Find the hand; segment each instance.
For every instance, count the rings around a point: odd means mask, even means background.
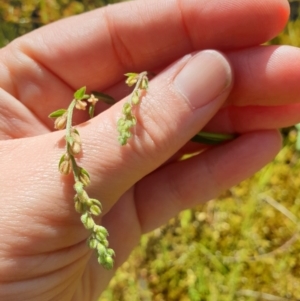
[[[179,211],[215,197],[222,191],[248,177],[273,158],[280,147],[280,137],[276,129],[300,121],[298,97],[300,90],[298,82],[300,71],[294,63],[300,56],[299,50],[291,47],[267,47],[259,45],[276,35],[283,27],[288,17],[288,3],[283,0],[254,1],[250,0],[172,1],[149,0],[132,2],[115,5],[51,24],[22,37],[0,50],[0,136],[1,196],[0,241],[0,300],[35,300],[96,300],[114,273],[100,268],[96,258],[86,245],[87,232],[83,227],[74,209],[72,177],[60,177],[56,166],[63,151],[61,143],[63,132],[52,132],[53,124],[47,117],[50,112],[67,107],[75,90],[84,85],[90,90],[106,91],[121,101],[110,108],[104,105],[98,110],[98,116],[78,127],[83,141],[83,152],[80,163],[90,172],[92,183],[88,193],[101,201],[105,212],[100,222],[109,230],[110,245],[116,252],[116,268],[122,264],[138,241],[141,234],[160,226]],[[135,134],[127,146],[121,147],[117,140],[116,122],[128,91],[121,82],[125,72],[155,70],[159,74],[151,81],[149,91],[138,108],[138,123]],[[176,161],[179,153],[201,149],[188,142],[203,127],[214,130],[243,133],[237,140],[209,149],[186,161]],[[227,57],[216,51],[201,51],[212,48],[223,51]],[[76,120],[77,125],[85,119],[79,116]]]

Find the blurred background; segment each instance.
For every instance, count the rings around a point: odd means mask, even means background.
[[[256,175],[223,193],[220,197],[194,209],[184,211],[163,227],[143,236],[139,244],[126,263],[121,267],[98,301],[205,301],[251,301],[266,300],[271,301],[300,300],[300,244],[299,240],[300,222],[300,162],[299,158],[300,142],[298,131],[299,126],[283,129],[284,144],[281,151],[273,161]],[[121,1],[105,0],[0,0],[0,47],[4,46],[17,37],[46,24],[62,18]],[[289,1],[292,9],[290,20],[283,32],[269,43],[274,44],[288,44],[300,47],[300,0]]]

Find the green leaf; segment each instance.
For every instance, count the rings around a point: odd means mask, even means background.
[[[138,80],[139,74],[137,73],[127,73],[124,75],[128,77],[127,78],[125,82],[129,87],[133,86]]]
[[[74,93],[74,97],[76,100],[80,100],[84,98],[85,96],[86,88],[85,86],[79,89]]]
[[[233,134],[227,134],[213,133],[203,132],[199,132],[198,134],[191,139],[191,141],[198,143],[212,145],[218,144],[226,141],[233,140],[237,136]]]
[[[60,159],[59,162],[59,167],[64,160],[65,162],[65,154],[63,154]]]
[[[65,113],[68,111],[65,109],[60,109],[58,110],[57,110],[48,115],[49,118],[56,118],[60,117]]]
[[[92,91],[92,94],[101,101],[102,101],[107,104],[112,105],[116,103],[116,100],[112,97],[109,95],[102,93],[103,92]]]
[[[131,72],[129,73],[123,74],[127,77],[135,77],[139,75],[140,74],[136,73]]]

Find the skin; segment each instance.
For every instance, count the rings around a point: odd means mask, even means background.
[[[281,140],[277,128],[300,122],[299,101],[300,87],[298,83],[300,71],[295,62],[300,56],[299,49],[286,46],[270,47],[258,46],[281,32],[288,18],[288,2],[283,0],[214,0],[208,1],[188,0],[143,0],[115,5],[51,24],[22,37],[0,50],[0,167],[1,220],[0,225],[0,300],[89,300],[95,300],[107,285],[117,267],[123,263],[139,240],[141,235],[163,224],[180,211],[215,197],[221,192],[251,175],[271,160],[280,148]],[[47,118],[49,113],[59,108],[67,108],[75,90],[84,85],[89,89],[109,92],[120,101],[111,108],[100,104],[97,117],[77,127],[83,140],[83,153],[78,161],[91,173],[92,183],[88,190],[90,196],[97,198],[103,203],[104,214],[99,222],[109,230],[110,245],[116,252],[115,269],[107,272],[97,264],[96,259],[85,243],[88,233],[81,225],[78,214],[74,211],[72,177],[61,177],[57,170],[57,163],[63,151],[62,132],[53,132],[53,122]],[[215,53],[220,77],[230,82],[227,88],[196,108],[188,104],[188,99],[174,88],[174,82],[178,75],[201,50],[214,48],[225,54]],[[117,140],[116,123],[129,90],[119,83],[127,71],[160,70],[158,75],[151,81],[149,91],[139,107],[138,116],[139,122],[134,137],[126,147],[119,147]],[[211,148],[186,161],[176,162],[177,155],[190,148],[201,149],[189,143],[189,139],[203,128],[241,133],[240,137],[229,143]],[[206,95],[217,85],[213,79],[198,94]],[[205,80],[205,74],[192,82],[196,85]],[[85,119],[84,114],[75,118],[76,125]],[[227,59],[231,66],[224,71]]]

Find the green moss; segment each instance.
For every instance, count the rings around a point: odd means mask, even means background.
[[[217,199],[191,210],[186,210],[173,219],[165,226],[143,237],[140,245],[125,264],[126,269],[121,268],[105,293],[110,295],[110,299],[103,297],[99,300],[116,300],[122,301],[137,300],[216,300],[220,301],[243,300],[261,300],[279,297],[286,299],[298,300],[300,296],[300,264],[297,259],[300,252],[300,242],[298,242],[300,198],[299,189],[300,180],[299,171],[300,167],[299,154],[295,149],[295,130],[291,130],[285,140],[285,145],[273,162],[251,178],[230,189]],[[133,299],[128,287],[140,292]],[[122,286],[114,281],[122,275]],[[142,292],[139,284],[142,278],[143,284]],[[134,275],[135,282],[129,281]],[[142,297],[144,293],[147,297]]]

